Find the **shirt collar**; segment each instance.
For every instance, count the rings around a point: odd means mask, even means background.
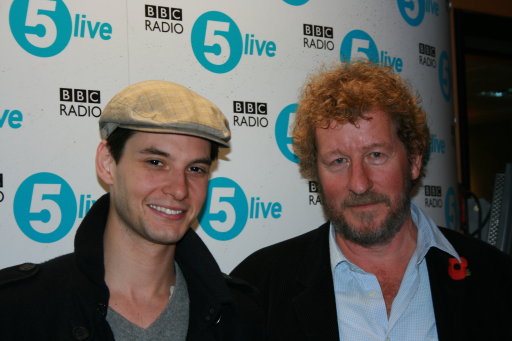
[[[333,223],[330,223],[329,232],[329,248],[331,268],[332,272],[334,273],[334,272],[336,265],[342,262],[348,262],[338,246],[335,240],[335,230],[332,224]]]
[[[430,248],[435,247],[443,251],[460,260],[459,256],[449,241],[446,239],[433,220],[429,217],[413,202],[411,202],[410,209],[413,222],[418,229],[418,236],[417,245],[414,257],[416,257],[418,264],[423,260]],[[336,265],[342,262],[348,262],[348,261],[338,246],[335,240],[335,230],[331,222],[330,226],[329,237],[329,246],[331,269],[334,272]]]
[[[451,244],[442,233],[433,219],[428,216],[413,202],[411,202],[411,215],[414,223],[418,229],[418,240],[416,252],[418,261],[418,263],[423,260],[430,248],[435,247],[447,253],[461,261],[459,255]]]

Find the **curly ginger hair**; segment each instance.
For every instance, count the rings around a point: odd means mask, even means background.
[[[388,114],[395,126],[398,137],[405,146],[410,164],[415,156],[422,156],[421,172],[419,178],[413,181],[414,186],[425,174],[425,167],[428,160],[428,151],[430,144],[430,135],[425,113],[421,107],[419,97],[412,95],[409,85],[399,76],[394,73],[390,68],[369,62],[354,62],[340,64],[311,77],[305,85],[300,98],[293,131],[293,145],[294,151],[299,160],[299,166],[302,177],[318,182],[316,137],[315,132],[317,127],[327,127],[333,120],[343,124],[356,124],[359,119],[369,119],[365,115],[369,110],[378,109]]]

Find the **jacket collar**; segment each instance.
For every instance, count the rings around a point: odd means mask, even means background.
[[[330,268],[328,239],[329,223],[326,223],[312,233],[315,235],[304,251],[296,278],[301,287],[292,301],[298,318],[306,330],[309,339],[339,340],[332,273]],[[462,305],[465,294],[466,280],[452,280],[448,274],[448,261],[453,255],[434,247],[428,251],[426,257],[439,340],[456,340],[457,326],[464,326],[459,310]]]
[[[107,193],[98,199],[93,205],[81,223],[76,233],[74,243],[75,253],[75,257],[78,268],[96,285],[106,290],[106,285],[104,281],[104,275],[105,273],[103,255],[104,253],[103,236],[105,229],[109,208],[109,194]]]
[[[190,303],[189,330],[188,338],[194,338],[196,334],[199,336],[203,329],[218,322],[222,319],[222,315],[228,310],[234,309],[234,302],[221,272],[216,262],[210,252],[194,230],[189,229],[182,239],[177,245],[176,252],[176,261],[180,266],[186,280],[189,293]]]
[[[426,258],[436,323],[439,340],[457,340],[461,336],[457,334],[460,326],[464,326],[466,322],[462,320],[463,314],[460,313],[460,308],[464,306],[464,301],[466,286],[466,280],[455,280],[450,277],[448,271],[449,260],[452,256],[446,252],[436,248],[431,248],[427,254]]]
[[[297,273],[296,280],[300,288],[292,301],[298,319],[308,335],[308,339],[315,340],[337,340],[339,339],[332,273],[330,269],[328,237],[329,228],[329,224],[327,223],[311,233],[314,233],[313,237],[305,249]]]
[[[180,266],[186,280],[191,302],[191,311],[197,312],[197,318],[203,321],[215,320],[220,313],[221,307],[234,304],[221,272],[216,262],[204,243],[193,230],[189,229],[182,239],[177,245],[175,259]],[[97,289],[96,294],[100,296],[101,301],[108,305],[108,289],[104,280],[105,272],[103,258],[104,250],[103,239],[109,208],[109,194],[107,193],[96,201],[80,225],[75,236],[75,257],[78,268],[88,279],[94,283]],[[191,314],[191,322],[195,315]]]

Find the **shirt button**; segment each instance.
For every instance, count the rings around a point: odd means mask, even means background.
[[[379,294],[375,291],[370,291],[369,294],[370,297],[375,297]],[[387,338],[386,341],[389,341],[389,338]]]

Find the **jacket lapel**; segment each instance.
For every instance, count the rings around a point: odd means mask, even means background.
[[[325,223],[318,231],[317,235],[308,246],[304,253],[304,257],[300,260],[301,264],[296,280],[299,289],[292,301],[297,318],[305,332],[307,340],[339,341],[333,282],[330,266],[329,248],[328,241],[329,224]]]
[[[448,259],[452,257],[448,254],[436,248],[431,248],[426,257],[433,304],[439,341],[451,340],[459,340],[462,336],[461,332],[464,332],[458,327],[466,325],[463,319],[464,313],[460,310],[464,309],[465,286],[466,280],[455,280],[450,278],[448,274]]]

